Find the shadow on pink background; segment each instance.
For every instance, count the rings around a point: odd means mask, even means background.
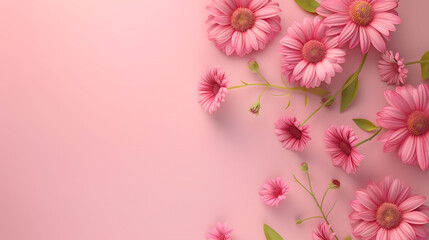
[[[295,219],[318,214],[317,209],[309,197],[292,181],[291,172],[303,178],[298,165],[303,161],[308,161],[319,196],[333,177],[341,179],[344,188],[331,194],[326,200],[329,205],[339,199],[331,218],[339,236],[343,238],[351,233],[348,216],[351,211],[349,204],[356,189],[365,186],[370,179],[380,179],[388,174],[398,177],[416,193],[427,196],[429,175],[416,167],[404,166],[395,154],[383,154],[380,141],[362,146],[361,151],[366,157],[358,173],[349,177],[340,169],[332,167],[322,139],[325,131],[332,124],[347,124],[355,128],[361,140],[370,136],[353,126],[351,118],[367,118],[375,121],[375,115],[386,103],[382,92],[389,87],[380,81],[375,67],[380,55],[372,49],[361,77],[360,91],[356,101],[348,111],[340,115],[338,100],[330,110],[325,109],[309,122],[312,140],[306,151],[300,154],[283,150],[273,131],[273,122],[283,115],[290,114],[302,119],[318,106],[319,98],[311,95],[309,107],[304,108],[303,95],[294,95],[291,108],[285,112],[287,97],[263,96],[261,117],[253,117],[248,112],[248,108],[256,99],[261,89],[253,88],[230,91],[220,110],[212,117],[202,111],[198,103],[196,86],[201,73],[210,66],[218,64],[224,68],[231,83],[260,81],[245,66],[250,57],[256,57],[264,74],[273,82],[280,82],[280,67],[279,40],[293,21],[300,21],[307,16],[292,0],[280,0],[283,30],[265,50],[242,58],[228,57],[216,49],[206,36],[207,1],[91,0],[60,1],[56,0],[17,0],[0,2],[0,240],[27,240],[204,239],[208,229],[218,221],[227,221],[234,229],[233,240],[264,239],[262,224],[267,223],[287,239],[311,239],[311,229],[318,223],[309,221],[300,226],[295,226]],[[402,0],[398,11],[403,21],[387,47],[402,54],[408,61],[417,60],[429,48],[428,17],[429,0]],[[269,178],[281,176],[292,187],[289,196],[276,209],[263,205],[257,197],[261,184]],[[356,67],[360,59],[360,52],[356,49],[348,53],[344,73],[337,76],[329,89],[336,90]],[[416,85],[422,81],[418,65],[409,66],[409,83]]]

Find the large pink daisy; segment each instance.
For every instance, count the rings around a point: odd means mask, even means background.
[[[406,187],[401,183],[399,179],[394,179],[391,177],[385,177],[383,181],[378,183],[370,182],[366,188],[356,191],[355,195],[356,199],[351,202],[351,205],[354,210],[349,217],[354,229],[353,235],[358,238],[364,240],[425,240],[429,235],[425,225],[429,222],[429,218],[422,212],[428,208],[424,204],[427,197],[416,195],[411,195],[410,187]]]
[[[300,126],[300,122],[294,117],[281,117],[275,124],[275,132],[279,140],[282,144],[285,149],[290,150],[302,152],[305,149],[307,142],[312,139],[309,136],[309,132],[308,130],[309,126],[307,125]]]
[[[281,20],[279,15],[281,10],[277,2],[270,0],[213,0],[207,7],[210,13],[207,22],[210,26],[208,30],[208,35],[209,39],[215,42],[217,47],[228,55],[235,53],[240,56],[248,54],[254,50],[264,49],[267,43],[269,43],[281,29],[280,22]]]
[[[336,233],[332,233],[330,230],[330,227],[332,227],[325,222],[319,222],[318,226],[314,229],[313,234],[313,239],[316,240],[334,240],[335,238]]]
[[[330,28],[327,35],[338,36],[338,40],[341,45],[348,42],[351,49],[360,44],[362,52],[365,53],[369,51],[371,44],[380,52],[386,52],[386,45],[384,39],[390,40],[390,31],[396,31],[395,24],[400,24],[402,21],[395,10],[398,5],[398,0],[324,0],[316,10],[317,13],[325,17],[324,21]]]
[[[317,16],[315,19],[305,18],[302,27],[299,23],[295,22],[288,29],[288,34],[281,39],[281,43],[280,52],[283,56],[282,61],[282,69],[284,74],[288,76],[290,83],[299,82],[301,86],[308,88],[318,87],[323,82],[330,83],[332,78],[336,72],[342,72],[342,67],[339,65],[345,61],[345,51],[337,47],[337,40],[326,36],[327,27]]]
[[[342,126],[338,127],[333,125],[326,130],[326,136],[324,140],[327,147],[326,151],[331,155],[333,165],[341,168],[349,174],[353,174],[356,173],[364,156],[358,153],[355,146],[358,142],[358,138],[355,134],[353,129],[347,126]]]
[[[203,109],[211,114],[215,112],[219,107],[220,103],[224,101],[227,90],[228,81],[225,76],[225,72],[218,66],[214,66],[207,70],[205,74],[201,75],[201,79],[198,85],[199,95],[199,103],[202,105]]]
[[[397,87],[396,91],[386,90],[384,94],[390,106],[384,108],[379,112],[377,121],[380,126],[388,130],[380,137],[380,141],[385,142],[384,151],[387,152],[398,150],[398,154],[403,163],[411,165],[419,164],[420,168],[425,171],[429,166],[429,86],[421,83],[417,88],[407,85],[401,87]]]

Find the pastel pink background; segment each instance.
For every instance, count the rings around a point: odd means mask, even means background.
[[[242,58],[225,56],[206,37],[206,1],[187,0],[177,1],[123,0],[13,0],[0,3],[0,239],[23,240],[204,239],[208,229],[218,221],[227,221],[234,229],[233,240],[264,239],[262,225],[267,222],[287,239],[311,239],[311,230],[318,222],[310,221],[300,226],[295,225],[295,219],[318,214],[313,202],[292,180],[291,173],[295,173],[302,179],[298,164],[308,160],[317,192],[320,196],[332,177],[341,179],[344,188],[329,195],[327,203],[339,200],[331,218],[334,227],[342,239],[352,231],[348,222],[349,204],[356,188],[365,186],[369,179],[380,179],[388,174],[401,178],[405,184],[412,185],[414,193],[428,196],[428,174],[415,167],[403,166],[395,154],[383,154],[381,143],[374,141],[361,147],[361,151],[366,157],[357,175],[347,176],[342,170],[332,167],[322,140],[325,130],[332,124],[349,124],[355,128],[360,139],[370,136],[353,126],[351,118],[367,118],[375,121],[375,114],[386,104],[382,92],[389,87],[379,81],[375,66],[380,54],[372,50],[361,77],[361,87],[356,101],[348,111],[340,115],[337,101],[331,110],[324,109],[310,121],[312,140],[304,153],[284,151],[272,130],[274,121],[282,115],[289,114],[303,119],[319,104],[319,98],[311,95],[309,107],[304,108],[302,94],[295,94],[291,109],[285,112],[287,97],[275,97],[268,94],[263,97],[261,116],[250,116],[248,109],[262,89],[253,88],[230,91],[220,110],[212,117],[202,111],[197,101],[196,87],[200,74],[212,65],[219,64],[224,68],[232,85],[242,80],[256,83],[260,80],[244,66],[250,57],[257,57],[264,75],[273,82],[279,83],[280,69],[279,40],[291,23],[312,15],[303,12],[292,0],[280,0],[283,30],[265,50]],[[398,11],[404,22],[393,35],[389,48],[400,52],[409,61],[419,59],[429,47],[428,17],[429,0],[402,0]],[[261,184],[269,178],[281,176],[292,187],[289,196],[276,209],[263,205],[257,197]],[[349,52],[343,74],[338,75],[330,89],[336,90],[356,67],[361,55],[357,49]],[[422,81],[418,65],[409,66],[409,83],[416,85]]]

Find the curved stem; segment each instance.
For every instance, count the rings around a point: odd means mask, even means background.
[[[334,208],[337,202],[336,200],[333,205],[327,214],[326,217],[328,217]]]
[[[323,207],[323,205],[325,198],[327,194],[330,189],[329,187],[328,187],[325,192],[322,199],[321,203],[321,207]]]
[[[353,147],[357,147],[367,142],[372,140],[374,138],[381,132],[383,128],[380,127],[378,131],[373,135],[367,139],[362,141]]]
[[[302,126],[313,116],[321,109],[334,99],[345,89],[352,83],[354,82],[359,75],[362,69],[367,58],[368,53],[366,53],[363,57],[363,58],[360,65],[358,69],[354,74],[353,72],[352,78],[343,85],[341,89],[334,94],[334,95],[329,98],[311,114],[310,115],[310,116],[305,119],[300,126]]]
[[[264,80],[267,84],[270,84],[267,79],[266,79],[261,75],[259,70],[256,71],[256,72],[260,78]]]
[[[302,219],[301,218],[301,223],[308,220],[312,219],[323,218],[322,216],[312,216],[314,217],[310,217]]]
[[[420,63],[429,63],[429,60],[419,60],[421,61],[416,61],[405,63],[404,65],[408,66],[409,65]]]
[[[258,98],[258,102],[260,102],[260,100],[263,95],[269,87],[268,85],[262,92],[259,96]]]

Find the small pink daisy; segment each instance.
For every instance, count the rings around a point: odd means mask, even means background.
[[[218,222],[215,227],[211,228],[208,235],[206,236],[207,240],[230,240],[231,238],[230,236],[233,229],[227,226],[226,222],[222,224]]]
[[[302,152],[305,148],[308,141],[311,140],[308,130],[309,126],[307,125],[300,126],[299,121],[294,117],[281,117],[275,124],[275,132],[277,135],[279,140],[282,144],[285,149],[290,150]]]
[[[338,127],[333,125],[326,130],[326,136],[324,140],[327,147],[326,151],[331,155],[333,165],[342,168],[348,174],[352,174],[356,173],[361,162],[364,158],[364,156],[358,153],[354,146],[358,143],[358,139],[355,134],[353,129],[347,126],[342,126]]]
[[[207,70],[205,74],[201,75],[201,79],[198,85],[199,95],[199,103],[202,105],[203,109],[211,114],[215,112],[219,107],[221,102],[224,102],[225,96],[227,92],[227,87],[228,81],[225,76],[225,73],[218,65]]]
[[[429,222],[429,218],[423,213],[428,207],[424,205],[426,197],[418,195],[411,195],[410,187],[405,187],[399,179],[394,179],[388,175],[383,181],[378,183],[370,182],[365,189],[358,190],[355,194],[356,199],[351,202],[351,205],[354,210],[349,216],[351,222],[354,229],[353,234],[355,237],[363,240],[373,240],[377,239],[390,240],[425,240],[429,235],[425,225]]]
[[[277,2],[270,0],[213,0],[207,7],[210,13],[207,22],[210,26],[208,30],[208,38],[216,43],[216,47],[224,52],[228,55],[235,53],[240,56],[243,56],[250,53],[254,50],[264,49],[265,47],[281,29],[280,22],[281,20],[279,15],[281,10]]]
[[[284,74],[288,76],[290,83],[299,82],[302,87],[311,88],[318,87],[323,82],[330,83],[336,72],[342,72],[342,68],[340,64],[345,62],[345,51],[337,47],[337,41],[331,37],[326,37],[327,26],[323,24],[319,18],[315,17],[313,21],[309,18],[305,18],[302,27],[299,23],[295,22],[288,29],[288,34],[281,39],[281,46],[279,50],[283,56],[282,61],[282,69]]]
[[[333,233],[330,231],[331,225],[329,225],[324,222],[319,222],[318,226],[314,229],[313,234],[313,239],[316,240],[334,240],[335,238],[336,233]]]
[[[422,170],[428,169],[429,165],[429,86],[421,83],[417,88],[407,85],[400,87],[396,87],[396,91],[386,90],[384,94],[390,106],[384,108],[379,112],[377,121],[379,125],[388,131],[381,136],[379,140],[385,142],[384,151],[387,152],[398,150],[398,155],[402,160],[402,162],[411,165],[418,164]]]
[[[394,25],[402,23],[400,18],[395,10],[397,8],[399,0],[324,0],[316,10],[318,14],[325,17],[324,22],[330,28],[327,33],[329,36],[337,36],[340,45],[345,44],[349,41],[349,48],[353,48],[360,44],[362,53],[366,53],[369,51],[371,44],[380,52],[386,52],[386,45],[384,39],[390,40],[390,31],[397,31]]]
[[[289,190],[289,186],[281,179],[278,177],[279,178],[269,180],[265,183],[262,185],[263,189],[259,192],[261,201],[267,205],[272,206],[278,206],[278,205],[282,200],[286,198],[286,194],[287,195]]]
[[[405,80],[407,77],[408,70],[405,68],[404,59],[399,57],[399,53],[394,54],[392,51],[387,51],[382,54],[382,58],[379,62],[378,67],[378,71],[381,78],[381,81],[386,82],[390,85],[401,85],[405,84]]]

